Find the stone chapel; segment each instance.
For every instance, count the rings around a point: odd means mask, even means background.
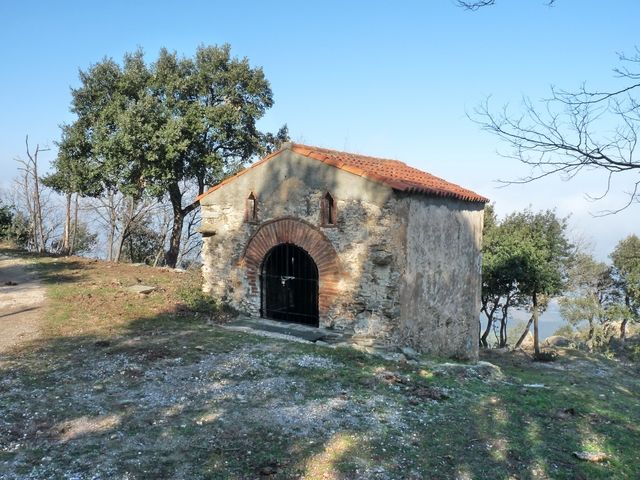
[[[481,287],[481,246],[485,197],[400,162],[286,142],[282,148],[210,189],[199,197],[202,217],[204,291],[247,315],[344,331],[357,335],[373,337],[377,343],[412,347],[420,352],[474,360],[478,355],[478,323]]]

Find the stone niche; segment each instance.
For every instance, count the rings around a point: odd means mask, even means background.
[[[286,143],[282,149],[208,191],[200,197],[202,216],[204,290],[248,315],[309,324],[371,337],[382,344],[410,346],[422,352],[471,359],[477,358],[480,281],[480,253],[484,198],[398,162]],[[458,194],[431,193],[428,189],[405,188],[397,175],[443,183],[439,188],[459,189]]]

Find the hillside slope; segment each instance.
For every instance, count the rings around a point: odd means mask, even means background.
[[[199,275],[75,258],[32,258],[32,267],[47,287],[48,297],[39,337],[0,354],[0,479],[204,478],[415,479],[604,478],[640,478],[640,374],[638,367],[563,349],[556,363],[531,363],[526,356],[491,356],[479,366],[443,364],[427,358],[415,364],[389,362],[348,348],[334,348],[289,342],[228,331],[218,325],[227,314],[199,294]],[[147,295],[132,293],[127,287],[144,284],[156,289]],[[578,459],[574,452],[604,454],[597,462]]]

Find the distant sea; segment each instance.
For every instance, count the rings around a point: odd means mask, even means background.
[[[539,329],[540,339],[543,340],[548,337],[554,335],[557,329],[567,324],[567,323],[561,315],[559,310],[559,306],[557,300],[552,300],[544,313],[540,316],[539,323]],[[519,309],[512,309],[508,319],[509,338],[509,343],[513,345],[523,330],[527,321],[531,318],[531,313],[527,311]],[[480,320],[483,328],[486,326],[486,319],[482,313]],[[495,336],[490,332],[489,340],[494,340]],[[516,325],[521,325],[522,329],[513,330]],[[533,324],[530,330],[533,335]]]

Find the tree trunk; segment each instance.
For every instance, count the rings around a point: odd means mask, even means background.
[[[69,253],[71,222],[71,194],[67,192],[66,197],[66,203],[65,222],[63,236],[62,245],[60,249],[60,253],[64,255],[68,255]]]
[[[595,327],[594,326],[594,322],[593,318],[589,318],[588,323],[589,321],[589,326],[587,342],[592,340],[594,335],[594,331]]]
[[[498,306],[498,301],[494,302],[490,312],[487,312],[486,305],[483,307],[487,321],[487,325],[485,329],[480,338],[480,343],[483,348],[488,348],[488,343],[487,338],[491,330],[493,324],[494,316],[496,310]]]
[[[32,232],[34,250],[41,252],[46,252],[46,242],[42,214],[42,208],[40,194],[40,180],[38,176],[38,157],[40,152],[49,150],[47,149],[40,149],[38,144],[33,154],[30,152],[28,134],[25,138],[25,143],[28,160],[24,161],[19,159],[17,160],[23,165],[24,177],[24,196],[29,211],[32,224]],[[30,187],[33,181],[33,188]]]
[[[128,239],[129,255],[129,259],[131,263],[138,263],[138,258],[134,255],[133,240],[131,236],[130,235]]]
[[[173,222],[170,240],[169,247],[165,255],[165,262],[168,267],[175,268],[176,266],[180,248],[182,233],[184,218],[184,211],[180,208],[174,208]]]
[[[484,348],[488,348],[488,343],[487,338],[490,332],[493,323],[493,319],[489,316],[487,316],[487,325],[484,331],[481,335],[480,340],[480,346]]]
[[[119,240],[118,240],[115,251],[113,261],[118,262],[120,262],[121,255],[122,253],[123,244],[126,238],[123,234]]]
[[[530,330],[531,324],[533,323],[534,319],[533,315],[532,315],[527,324],[524,331],[516,343],[514,348],[519,348],[522,343],[525,339]]]
[[[628,316],[625,316],[622,321],[621,323],[620,330],[620,339],[622,343],[624,343],[626,338],[626,327],[628,320]],[[625,295],[625,303],[629,312],[631,312],[630,299],[629,295]]]
[[[129,201],[127,217],[123,222],[122,234],[120,239],[119,239],[115,256],[115,261],[119,263],[122,253],[123,247],[125,243],[129,237],[131,233],[131,227],[133,223],[133,218],[135,207],[135,202],[134,198],[130,197]]]
[[[108,198],[108,202],[109,228],[107,244],[108,252],[108,260],[113,262],[114,258],[114,247],[115,235],[117,224],[117,215],[116,208],[114,202],[113,193],[109,191]]]
[[[76,240],[78,229],[78,194],[76,193],[74,205],[74,214],[73,231],[71,237],[69,248],[69,255],[73,254],[75,250]]]
[[[35,227],[36,223],[34,210],[30,193],[30,184],[29,171],[26,167],[24,175],[24,182],[23,186],[26,203],[30,224],[29,233],[30,237],[30,241],[32,245],[33,250],[37,250],[37,245],[38,245],[36,229]]]
[[[183,194],[180,189],[179,185],[176,183],[169,187],[169,197],[173,212],[173,222],[168,250],[165,255],[165,264],[171,268],[175,268],[179,257],[180,252],[183,228],[184,221],[188,214],[198,207],[199,203],[195,202],[182,209],[182,200]]]
[[[177,263],[180,249],[184,219],[187,212],[182,207],[182,193],[178,184],[172,184],[169,189],[169,197],[173,213],[173,222],[168,250],[165,255],[165,264],[171,268],[175,268]]]
[[[171,222],[170,217],[165,208],[163,208],[162,212],[161,241],[159,245],[154,258],[153,265],[155,267],[159,266],[164,259],[165,249],[164,251],[164,246],[166,242],[169,231],[169,227]]]
[[[36,148],[36,153],[34,158],[33,167],[34,191],[34,205],[36,214],[37,222],[36,226],[37,230],[39,243],[38,248],[38,252],[42,253],[46,251],[46,246],[44,236],[44,231],[42,213],[42,208],[40,194],[40,188],[37,167],[37,162],[38,148]]]
[[[534,352],[535,356],[539,356],[540,352],[539,343],[539,314],[537,298],[537,294],[534,292],[532,297],[533,303],[533,312],[532,318],[533,316],[534,332]]]
[[[504,303],[502,307],[502,316],[500,320],[500,332],[499,347],[502,348],[506,347],[508,342],[507,333],[508,310],[512,297],[508,294],[505,299]]]

